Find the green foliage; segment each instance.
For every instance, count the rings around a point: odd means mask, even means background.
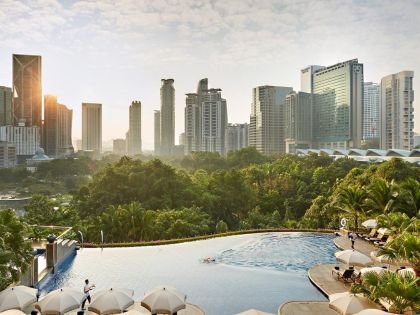
[[[401,314],[405,311],[411,311],[418,312],[420,309],[420,300],[419,279],[412,275],[408,274],[401,275],[397,273],[388,271],[385,271],[379,274],[374,272],[365,273],[362,278],[362,282],[359,284],[353,284],[351,288],[351,293],[360,293],[377,303],[380,299],[384,299],[391,304],[391,308]]]
[[[221,220],[217,223],[216,228],[216,233],[226,233],[228,231],[228,227],[226,223],[222,220]]]
[[[32,251],[30,243],[25,241],[24,236],[27,232],[29,228],[26,224],[22,223],[12,210],[8,209],[0,211],[0,291],[7,287],[11,282],[19,280],[20,275],[26,271],[32,260]]]

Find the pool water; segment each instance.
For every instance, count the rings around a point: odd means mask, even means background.
[[[231,315],[253,307],[267,312],[276,313],[279,305],[289,300],[325,300],[324,296],[311,284],[306,274],[310,267],[317,264],[335,262],[333,236],[319,233],[293,233],[267,233],[240,235],[179,244],[146,247],[126,248],[80,249],[74,259],[70,259],[40,284],[41,295],[64,286],[82,289],[86,278],[98,288],[122,287],[134,289],[134,300],[141,300],[146,290],[164,284],[175,286],[187,295],[187,302],[199,305],[209,315]],[[215,263],[202,262],[205,257],[215,257]]]

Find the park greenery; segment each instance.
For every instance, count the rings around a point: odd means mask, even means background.
[[[126,243],[176,239],[253,229],[290,228],[335,229],[339,227],[341,217],[347,218],[351,228],[360,228],[360,223],[367,218],[378,218],[378,223],[390,228],[395,234],[408,233],[418,238],[418,231],[420,203],[420,167],[396,158],[382,163],[363,163],[348,158],[334,159],[328,156],[312,154],[307,156],[285,155],[265,157],[252,148],[247,148],[222,157],[214,153],[198,152],[182,159],[168,158],[164,161],[151,158],[110,158],[97,162],[85,158],[77,159],[55,160],[41,165],[35,173],[27,173],[25,169],[0,170],[1,185],[10,187],[23,186],[33,195],[26,207],[23,219],[14,218],[24,226],[28,236],[38,234],[32,229],[26,229],[27,225],[56,225],[73,227],[75,240],[79,238],[78,230],[83,233],[85,242],[100,243],[102,231],[105,243]],[[402,252],[394,252],[392,257],[400,257]],[[9,253],[11,249],[4,248],[4,253]],[[31,189],[31,183],[38,188]]]

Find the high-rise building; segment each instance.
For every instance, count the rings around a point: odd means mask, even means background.
[[[363,113],[363,134],[362,138],[364,143],[370,148],[378,147],[379,137],[379,102],[380,88],[378,84],[370,82],[366,82],[364,85]]]
[[[380,96],[380,145],[381,149],[396,149],[411,150],[413,147],[414,110],[413,105],[414,96],[413,83],[414,71],[402,71],[398,73],[389,75],[381,79]]]
[[[113,142],[113,153],[119,155],[124,155],[126,154],[126,150],[127,146],[126,141],[125,139],[114,139]]]
[[[221,89],[209,89],[206,94],[204,94],[202,98],[201,115],[201,151],[208,152],[217,152],[222,155],[226,154],[225,145],[225,133],[228,121],[227,112],[227,105],[226,100],[221,97]]]
[[[82,139],[76,139],[75,142],[75,149],[76,151],[80,151],[83,150],[82,145]]]
[[[57,103],[57,97],[53,95],[44,95],[44,120],[42,136],[42,145],[46,154],[51,157],[60,157],[67,156],[73,153],[74,151],[72,143],[72,117],[73,111],[69,109],[64,105]]]
[[[290,87],[268,86],[260,86],[253,89],[253,99],[251,109],[249,132],[249,145],[256,147],[257,150],[263,154],[268,155],[283,153],[285,152],[284,121],[284,102],[287,94],[294,90]]]
[[[137,101],[133,101],[129,109],[129,128],[128,154],[131,155],[141,154],[142,152],[141,126],[141,102]]]
[[[21,55],[13,54],[13,84],[14,96],[13,105],[14,123],[16,126],[20,122],[24,122],[26,126],[42,126],[42,83],[41,60],[41,56],[25,55]]]
[[[185,145],[185,134],[184,132],[180,134],[179,135],[179,145]]]
[[[286,153],[295,153],[297,149],[309,149],[312,145],[312,101],[313,99],[312,94],[303,92],[297,92],[293,91],[286,96],[285,103],[285,133]]]
[[[154,113],[154,153],[155,155],[159,155],[160,153],[160,144],[161,136],[160,138],[161,126],[160,128],[161,120],[160,112],[159,110],[155,110]]]
[[[12,97],[12,89],[9,87],[0,86],[0,126],[11,125],[13,124],[13,116]]]
[[[15,144],[4,141],[0,141],[0,168],[11,168],[16,166],[17,165],[16,146]]]
[[[96,103],[82,103],[82,151],[94,151],[96,155],[100,155],[102,148],[102,104]]]
[[[172,151],[175,144],[175,89],[173,85],[175,80],[171,79],[162,79],[160,92],[161,98],[161,108],[160,112],[161,120],[160,126],[161,130],[160,135],[160,155],[170,155]]]
[[[307,93],[313,93],[313,76],[316,71],[326,68],[323,66],[315,65],[311,65],[301,70],[301,91]]]
[[[230,152],[231,151],[237,151],[242,149],[248,147],[248,139],[249,127],[248,123],[244,123],[242,124],[229,124],[227,125],[226,134],[226,153]]]
[[[16,154],[20,160],[33,156],[38,148],[40,148],[40,127],[35,126],[26,127],[22,121],[18,126],[13,126],[9,125],[0,127],[0,141],[2,141],[14,144],[16,148]]]
[[[318,148],[333,149],[338,149],[357,148],[361,146],[362,134],[363,100],[363,64],[359,63],[357,59],[353,59],[345,62],[339,63],[317,71],[313,75],[313,89],[315,94],[314,111],[314,139]]]

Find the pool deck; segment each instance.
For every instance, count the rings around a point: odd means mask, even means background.
[[[310,280],[325,296],[329,297],[331,294],[349,291],[352,283],[344,283],[335,279],[332,275],[331,272],[334,266],[340,266],[340,269],[345,269],[346,265],[337,263],[333,264],[324,264],[311,267],[308,272],[308,276]],[[325,301],[290,301],[279,306],[278,313],[280,315],[296,315],[300,314],[305,315],[338,315],[336,311],[329,308],[329,302]],[[355,243],[355,250],[356,250],[370,257],[370,252],[377,250],[377,247],[370,243],[359,238]],[[351,241],[345,236],[338,236],[334,241],[335,246],[341,250],[351,249]],[[383,265],[383,263],[378,263],[378,265]]]
[[[279,315],[312,315],[316,314],[329,315],[337,315],[338,313],[334,310],[329,307],[329,302],[319,301],[290,301],[281,305],[278,312]]]

